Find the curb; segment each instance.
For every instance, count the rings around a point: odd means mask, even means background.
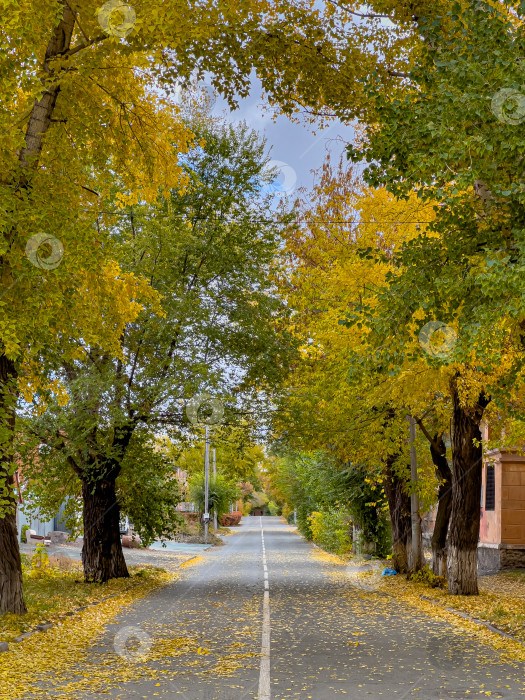
[[[454,614],[477,625],[485,627],[490,631],[501,636],[511,640],[525,647],[525,643],[500,629],[488,622],[472,616],[462,611],[443,605],[438,601],[427,596],[421,595],[419,599],[429,602],[438,607]]]

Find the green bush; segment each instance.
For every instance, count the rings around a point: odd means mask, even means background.
[[[274,501],[270,501],[267,506],[271,516],[279,515],[281,510],[281,509]]]
[[[308,540],[313,540],[313,534],[311,529],[310,516],[312,511],[308,504],[301,503],[296,507],[297,522],[297,526],[300,533]]]
[[[352,542],[350,534],[350,520],[348,514],[343,510],[335,507],[313,512],[308,518],[313,541],[324,550],[339,555],[343,555],[349,553],[352,547]]]
[[[215,475],[217,476],[210,475],[209,482],[209,489],[208,508],[211,515],[217,513],[218,519],[222,515],[229,512],[230,504],[238,498],[240,492],[236,483],[228,479],[220,474]],[[197,506],[199,512],[204,513],[205,493],[205,482],[203,474],[196,474],[190,480],[190,496]]]
[[[290,521],[289,509],[297,508],[297,526],[302,535],[310,540],[314,539],[309,518],[314,513],[327,514],[340,508],[361,533],[358,539],[367,547],[371,544],[375,545],[375,554],[379,557],[386,557],[391,552],[391,537],[387,503],[379,480],[380,468],[377,468],[377,474],[361,465],[338,461],[323,452],[303,453],[285,450],[275,465],[274,482],[285,501],[286,506],[283,511]],[[351,538],[350,531],[344,533],[345,547]],[[335,544],[330,551],[335,551],[339,546]]]
[[[26,543],[27,543],[27,532],[30,528],[31,527],[27,524],[25,524],[22,526],[21,535],[21,542]]]

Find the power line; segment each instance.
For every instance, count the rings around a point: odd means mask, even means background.
[[[433,223],[433,221],[417,221],[395,220],[383,222],[372,220],[346,219],[293,219],[289,222],[281,222],[289,224],[298,223],[310,224],[314,223],[319,224],[352,224],[356,225],[369,224],[376,224],[381,226],[390,225],[425,225]],[[151,216],[151,218],[186,218],[190,221],[205,221],[212,222],[225,221],[229,223],[234,223],[239,220],[234,218],[222,217],[190,217],[184,214],[170,214],[160,213]],[[128,212],[113,212],[101,211],[98,215],[121,216],[127,216]],[[279,220],[274,217],[273,219],[268,218],[262,219],[246,219],[251,223],[267,223],[272,220]],[[246,221],[245,218],[240,221]]]

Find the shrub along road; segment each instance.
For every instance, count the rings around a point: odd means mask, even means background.
[[[433,618],[386,595],[352,588],[342,568],[310,545],[279,518],[247,517],[222,548],[212,549],[182,570],[180,580],[138,602],[134,607],[119,614],[79,668],[71,669],[66,683],[47,688],[46,697],[77,699],[105,696],[115,698],[185,698],[189,700],[236,700],[247,698],[282,700],[292,698],[323,700],[345,696],[353,698],[446,698],[516,698],[525,694],[523,664],[502,661],[500,652],[481,642],[468,629]],[[90,691],[75,692],[75,682],[89,677]]]

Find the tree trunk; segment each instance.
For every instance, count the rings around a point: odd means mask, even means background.
[[[129,575],[123,553],[120,535],[120,510],[116,494],[115,477],[107,476],[99,480],[82,483],[84,538],[82,553],[85,581],[90,582],[103,582],[113,578],[128,577]]]
[[[392,529],[392,564],[398,573],[407,573],[409,569],[409,551],[411,547],[412,533],[410,498],[407,491],[405,482],[395,473],[394,463],[397,457],[391,457],[386,461],[384,488],[388,502]]]
[[[436,434],[433,442],[429,443],[433,463],[436,468],[436,474],[441,481],[438,494],[438,507],[432,541],[432,565],[434,574],[441,576],[446,576],[447,566],[447,539],[452,503],[452,474],[446,456],[446,448],[442,434]]]
[[[11,510],[0,517],[0,550],[3,554],[0,558],[0,614],[6,613],[25,614],[27,610],[24,600],[21,564],[16,521],[16,511]]]
[[[76,12],[66,0],[60,0],[62,7],[62,16],[52,31],[52,35],[47,46],[42,68],[43,74],[42,83],[44,90],[40,99],[36,100],[31,111],[25,133],[25,145],[20,149],[19,158],[19,163],[24,174],[21,182],[22,186],[27,186],[29,182],[28,170],[37,170],[45,136],[50,126],[60,89],[59,76],[65,67],[61,67],[56,73],[56,68],[53,64],[53,60],[67,52],[70,48],[76,17]]]
[[[5,497],[9,502],[0,508],[0,612],[26,613],[26,609],[23,597],[21,565],[16,524],[16,500],[13,493],[13,446],[16,399],[16,372],[14,363],[3,354],[0,354],[0,488],[7,487],[8,493]],[[44,137],[49,128],[60,87],[58,81],[48,82],[52,76],[51,61],[69,49],[75,22],[75,12],[65,0],[61,0],[63,12],[62,17],[52,31],[52,35],[48,44],[42,69],[46,76],[42,79],[44,90],[41,98],[34,103],[29,118],[25,134],[25,145],[19,150],[18,160],[20,168],[20,176],[12,185],[22,189],[28,188],[30,181],[29,171],[35,171],[38,167]],[[0,264],[5,272],[8,263],[1,259]]]
[[[461,377],[456,373],[450,383],[453,403],[453,425],[452,504],[447,562],[449,593],[457,595],[478,595],[477,570],[477,550],[479,538],[482,473],[482,455],[481,434],[479,426],[485,408],[490,400],[482,390],[475,405],[464,406],[461,404],[458,392],[458,381]],[[479,441],[476,446],[473,441]]]
[[[0,489],[6,489],[4,496],[8,503],[0,507],[0,613],[8,613],[23,614],[27,612],[23,596],[23,589],[21,563],[16,522],[16,498],[13,490],[14,485],[13,443],[14,437],[17,373],[14,363],[2,354],[0,360]]]

